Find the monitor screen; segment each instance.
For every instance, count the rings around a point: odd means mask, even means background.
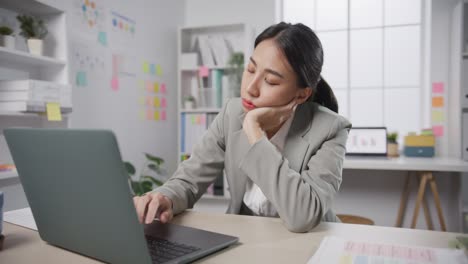
[[[387,155],[387,133],[385,127],[373,128],[365,128],[353,127],[349,133],[348,140],[346,146],[347,150],[346,151],[347,154],[366,155]]]

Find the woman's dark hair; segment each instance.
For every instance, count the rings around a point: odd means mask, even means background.
[[[297,76],[298,82],[298,87],[303,88],[310,87],[313,91],[312,96],[308,99],[326,107],[338,114],[338,105],[337,100],[331,88],[325,80],[320,75],[323,63],[323,49],[320,41],[314,32],[308,27],[300,23],[296,24],[282,22],[271,26],[258,35],[255,41],[255,47],[264,40],[273,38],[277,45],[283,52],[289,63],[292,67]]]

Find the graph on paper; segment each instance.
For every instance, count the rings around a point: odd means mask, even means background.
[[[421,247],[393,244],[389,244],[349,240],[337,237],[325,237],[322,241],[319,248],[307,264],[327,263],[346,264],[385,264],[389,263],[394,264],[441,264],[445,263],[462,264],[468,264],[468,260],[463,250],[439,248]]]

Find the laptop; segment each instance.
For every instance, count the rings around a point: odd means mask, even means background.
[[[109,263],[187,263],[229,246],[237,242],[238,238],[217,233],[171,224],[163,224],[156,220],[151,224],[145,226],[138,221],[129,186],[127,173],[124,167],[115,135],[111,131],[99,130],[53,129],[29,129],[11,128],[4,130],[4,134],[37,226],[40,237],[50,244]]]
[[[352,127],[349,132],[348,139],[346,145],[346,157],[370,157],[387,158],[387,131],[386,127]]]

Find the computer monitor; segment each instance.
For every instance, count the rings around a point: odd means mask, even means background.
[[[387,131],[386,127],[354,127],[350,130],[346,146],[346,155],[363,156],[387,156]]]

